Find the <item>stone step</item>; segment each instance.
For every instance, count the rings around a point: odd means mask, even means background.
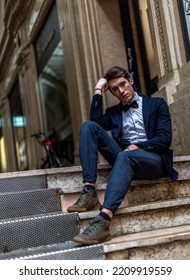
[[[12,192],[35,189],[46,188],[56,189],[58,188],[64,191],[65,194],[70,192],[74,193],[78,193],[82,188],[82,170],[81,166],[71,166],[73,167],[53,168],[51,169],[35,170],[4,173],[0,173],[0,192]],[[174,168],[179,171],[180,175],[178,181],[184,181],[190,179],[190,156],[184,156],[180,157],[174,157]],[[98,176],[97,185],[100,190],[105,188],[106,183],[111,169],[110,165],[106,164],[99,164],[98,167]],[[168,178],[162,178],[164,179],[154,181],[148,180],[142,180],[132,181],[132,186],[141,185],[150,185],[153,183],[161,184],[160,183],[164,182],[169,184],[172,181]]]
[[[83,246],[71,241],[63,243],[25,249],[24,251],[20,250],[15,251],[4,254],[0,254],[0,260],[17,260],[15,259],[27,260],[31,259],[36,260],[85,260],[105,259],[109,260],[114,259],[118,260],[127,259],[133,260],[137,259],[142,260],[150,259],[154,260],[159,259],[175,260],[185,259],[189,260],[190,256],[190,225],[182,225],[184,226],[172,227],[165,229],[152,230],[139,233],[128,234],[112,238],[113,239],[102,244],[89,246]]]
[[[172,182],[170,178],[161,178],[157,180],[132,180],[130,188],[124,200],[121,205],[121,207],[125,207],[131,205],[141,204],[142,203],[160,200],[173,199],[183,197],[190,196],[190,157],[176,157],[175,159],[174,166],[179,173],[179,177],[176,182]],[[75,203],[78,198],[79,194],[83,188],[83,184],[81,184],[81,174],[78,173],[78,178],[74,177],[74,178],[69,184],[68,178],[64,181],[64,175],[62,174],[58,175],[54,177],[54,183],[50,178],[48,181],[48,188],[55,188],[56,186],[61,189],[63,194],[61,198],[63,211],[66,211],[67,207]],[[100,201],[101,202],[103,201],[106,184],[111,168],[107,164],[99,166],[99,176],[97,182],[96,187]]]
[[[72,241],[68,241],[68,242],[56,244],[51,244],[49,245],[30,248],[28,248],[24,250],[16,250],[9,253],[4,254],[0,254],[0,260],[55,260],[94,260],[105,259],[105,256],[102,244],[89,246],[82,246],[77,243]]]
[[[173,259],[185,259],[189,260],[190,256],[190,225],[186,225],[184,226],[175,227],[164,229],[154,230],[138,233],[125,235],[113,238],[112,240],[99,245],[87,246],[79,246],[75,243],[71,242],[27,249],[24,251],[15,251],[5,254],[0,254],[0,260],[10,259],[28,259],[51,260],[60,259],[71,260],[90,259],[88,260],[103,259],[129,259],[133,260],[138,259]]]
[[[172,227],[180,226],[184,224],[190,224],[190,197],[186,197],[184,198],[172,199],[153,202],[141,204],[139,205],[120,208],[117,210],[110,224],[110,231],[113,236],[118,236],[126,234],[136,233],[146,231]],[[90,220],[94,218],[98,213],[99,211],[96,210],[79,214],[80,224],[80,233],[88,226]]]
[[[78,193],[81,189],[83,184],[82,181],[82,170],[81,166],[73,166],[73,167],[54,169],[44,171],[46,175],[48,188],[59,188],[65,192],[63,193]],[[190,156],[182,156],[180,157],[174,157],[174,168],[179,172],[179,176],[178,181],[184,181],[190,179]],[[104,188],[111,170],[110,165],[106,164],[99,164],[98,167],[98,172],[97,185],[100,189]],[[158,183],[166,182],[170,183],[172,181],[168,178],[164,178],[155,181],[149,180],[142,180],[132,181],[132,186],[139,184],[151,185],[153,181],[153,183]]]
[[[99,258],[103,258],[102,247],[107,258],[115,258],[120,259],[120,253],[122,258],[137,258],[147,252],[147,256],[151,254],[152,250],[159,251],[160,247],[170,243],[171,247],[177,243],[181,249],[180,254],[186,251],[183,246],[183,237],[189,249],[188,231],[181,228],[190,225],[190,157],[177,158],[173,166],[181,173],[177,182],[173,182],[168,178],[164,178],[155,181],[139,180],[133,180],[129,191],[124,201],[111,222],[110,230],[113,237],[111,241],[102,245],[94,246],[88,257],[88,250],[79,244],[73,244],[72,239],[79,231],[79,223],[81,232],[87,226],[90,219],[94,218],[98,211],[92,211],[84,213],[69,213],[65,212],[67,207],[73,203],[78,197],[79,193],[82,189],[82,170],[80,166],[43,170],[38,170],[0,174],[0,192],[2,196],[12,194],[18,192],[32,191],[42,189],[47,189],[53,191],[59,189],[61,192],[61,201],[62,211],[57,211],[44,214],[35,214],[30,216],[26,215],[22,217],[12,218],[6,218],[0,221],[0,230],[1,234],[0,247],[0,259],[6,257],[17,258],[22,257],[30,259],[89,259],[93,258],[93,250],[101,250],[97,253]],[[98,179],[97,184],[98,194],[102,202],[107,180],[111,169],[110,165],[98,165]],[[128,236],[136,238],[135,241],[143,246],[129,247],[129,240],[124,238]],[[160,235],[162,238],[162,243],[155,243]],[[169,231],[170,227],[173,233],[171,240]],[[164,239],[164,234],[170,237]],[[155,257],[160,255],[155,252]],[[179,232],[176,230],[180,228]],[[114,252],[113,247],[116,248]]]
[[[55,213],[41,214],[13,219],[8,219],[0,220],[0,230],[1,234],[0,245],[0,253],[4,253],[16,250],[45,245],[65,242],[70,240],[77,234],[79,230],[78,223],[78,213],[71,213],[71,214],[59,212],[53,212]]]
[[[71,241],[63,243],[50,245],[46,246],[42,246],[9,252],[5,254],[0,254],[0,260],[27,260],[31,259],[36,260],[87,260],[85,259],[92,260],[104,259],[111,260],[122,260],[126,259],[135,260],[147,260],[151,259],[154,260],[158,259],[177,260],[189,260],[190,256],[190,225],[182,225],[184,226],[173,227],[162,229],[146,231],[145,232],[128,234],[112,238],[113,239],[102,244],[89,246],[83,246]]]
[[[61,211],[61,209],[60,190],[56,189],[38,189],[40,190],[35,190],[25,191],[13,193],[1,193],[0,196],[0,220],[3,219],[13,218],[32,215],[41,214],[45,213]]]
[[[6,184],[10,183],[14,187],[19,180],[19,184],[28,182],[29,185],[31,179],[31,183],[32,182],[28,189],[32,189],[37,185],[33,180],[39,180],[42,187],[55,188],[60,188],[60,189],[64,188],[66,192],[72,187],[75,186],[73,193],[76,187],[76,192],[78,192],[77,188],[82,188],[82,170],[81,166],[73,166],[71,167],[55,168],[49,169],[37,170],[23,171],[3,173],[0,174],[0,193],[2,187],[9,189]],[[180,172],[179,180],[185,180],[190,178],[190,156],[181,156],[177,157],[174,157],[174,168]],[[97,183],[98,185],[105,184],[109,175],[111,168],[109,164],[98,164],[98,178]],[[151,184],[151,181],[141,180],[147,184]],[[169,181],[167,177],[166,180]]]
[[[153,181],[137,180],[133,180],[129,189],[120,207],[124,207],[151,202],[170,199],[176,199],[184,197],[190,197],[190,179],[183,180],[179,180],[174,182],[165,178],[159,180]],[[62,187],[61,201],[62,207],[62,211],[66,213],[68,206],[69,206],[76,202],[83,187],[76,187],[72,186],[68,188]],[[100,185],[96,185],[97,193],[101,204],[103,202],[106,184],[102,184]]]
[[[125,259],[136,260],[164,260],[190,260],[190,225],[181,225],[183,226],[171,227],[167,228],[136,233],[124,235],[117,237],[112,238],[112,240],[104,243],[104,252],[108,260],[114,259],[119,260]]]

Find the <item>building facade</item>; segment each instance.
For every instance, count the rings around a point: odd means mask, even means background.
[[[79,164],[78,149],[80,124],[89,118],[89,108],[95,84],[108,68],[114,65],[119,65],[127,68],[135,80],[136,89],[147,95],[160,96],[166,99],[170,109],[173,125],[173,140],[174,156],[190,155],[188,122],[190,118],[190,94],[189,90],[190,76],[190,0],[40,0],[2,0],[0,4],[0,138],[0,172],[7,172],[40,168],[41,161],[44,156],[44,150],[31,135],[40,131],[53,135],[60,150],[70,158],[73,164]],[[117,102],[108,91],[104,97],[104,107],[109,106]]]

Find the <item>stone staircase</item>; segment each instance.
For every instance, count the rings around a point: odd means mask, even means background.
[[[63,259],[67,260],[90,259],[158,259],[190,259],[190,157],[175,157],[174,166],[180,174],[177,182],[173,182],[168,178],[152,181],[140,180],[132,181],[131,187],[122,204],[116,213],[111,223],[110,229],[113,239],[103,244],[88,246],[83,246],[72,241],[72,237],[87,226],[90,220],[97,216],[98,210],[84,213],[67,213],[66,209],[78,198],[79,193],[82,189],[82,171],[80,166],[55,169],[29,171],[0,174],[0,230],[1,234],[0,243],[0,259]],[[107,178],[110,171],[109,165],[98,165],[98,175],[97,188],[100,201],[103,199]]]

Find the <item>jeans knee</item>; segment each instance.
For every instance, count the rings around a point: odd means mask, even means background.
[[[80,131],[82,131],[80,132],[91,130],[95,128],[98,124],[93,121],[88,121],[90,120],[86,121],[81,125]]]
[[[120,151],[118,154],[119,159],[120,158],[124,158],[128,157],[127,152],[125,151]]]
[[[117,156],[117,160],[121,161],[130,162],[130,160],[129,153],[125,151],[120,151],[122,152],[119,152]]]

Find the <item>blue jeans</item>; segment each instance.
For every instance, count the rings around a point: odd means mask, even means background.
[[[80,144],[79,149],[80,157],[83,173],[83,181],[84,183],[88,182],[95,183],[97,178],[97,174],[98,152],[100,152],[105,159],[112,167],[112,169],[108,181],[105,193],[104,200],[102,207],[110,210],[114,213],[122,202],[128,190],[133,177],[141,179],[147,179],[154,180],[167,175],[166,173],[163,162],[159,154],[152,152],[148,152],[142,149],[127,151],[123,151],[116,141],[99,125],[92,121],[85,121],[81,127],[80,136]]]

